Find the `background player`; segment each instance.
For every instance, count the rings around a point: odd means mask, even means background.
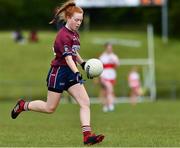
[[[102,62],[103,64],[104,70],[100,77],[101,89],[100,93],[102,97],[103,105],[103,111],[105,112],[109,111],[113,111],[114,109],[114,85],[116,81],[116,70],[115,70],[120,63],[117,55],[113,52],[113,48],[111,43],[106,43],[105,46],[105,50],[101,55],[99,58]]]
[[[128,82],[130,89],[130,100],[132,105],[135,105],[137,102],[138,95],[139,96],[143,95],[142,94],[142,90],[141,86],[140,77],[138,72],[138,68],[135,66],[134,66],[129,73],[128,78]]]
[[[76,62],[80,64],[84,68],[85,63],[79,54],[78,51],[80,48],[79,34],[77,32],[82,22],[83,18],[83,10],[79,7],[77,7],[74,1],[68,1],[61,6],[55,15],[54,19],[49,23],[54,23],[60,19],[62,19],[66,22],[65,26],[60,29],[56,37],[54,44],[54,51],[55,57],[51,63],[51,67],[48,74],[47,81],[48,92],[47,95],[47,101],[38,100],[27,102],[21,99],[12,110],[11,116],[14,120],[22,111],[33,111],[45,113],[53,113],[56,109],[59,103],[62,94],[65,89],[73,97],[74,97],[77,102],[80,106],[80,119],[82,127],[83,136],[84,144],[90,145],[95,144],[100,142],[104,139],[104,135],[98,135],[92,134],[91,130],[90,121],[90,104],[89,97],[84,87],[83,82],[82,76],[77,68]]]

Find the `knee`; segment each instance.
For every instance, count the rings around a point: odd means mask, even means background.
[[[90,108],[90,101],[88,100],[86,101],[85,101],[81,104],[79,105],[83,108]]]
[[[55,107],[47,107],[46,110],[47,113],[50,114],[54,113],[56,109]]]
[[[109,86],[107,88],[107,93],[110,93],[108,94],[113,93],[113,87]]]

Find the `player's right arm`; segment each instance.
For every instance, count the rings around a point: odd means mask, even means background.
[[[66,62],[67,64],[74,73],[79,72],[75,63],[73,60],[71,55],[69,55],[65,57]]]

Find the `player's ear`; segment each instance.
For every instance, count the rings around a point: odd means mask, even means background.
[[[66,19],[68,20],[72,18],[72,16],[67,16]]]

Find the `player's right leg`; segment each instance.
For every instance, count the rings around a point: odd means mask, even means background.
[[[57,107],[59,103],[61,95],[61,93],[54,92],[52,91],[48,91],[47,100],[46,102],[41,100],[34,100],[36,101],[27,102],[22,99],[19,100],[11,112],[11,116],[14,120],[22,111],[29,111],[27,110],[33,111],[45,113],[53,113]]]
[[[113,85],[111,81],[109,80],[105,80],[105,78],[102,82],[105,88],[105,98],[106,100],[103,106],[103,112],[113,111],[114,109],[114,98],[113,89]]]
[[[113,111],[114,109],[114,98],[113,85],[111,82],[112,81],[107,81],[107,85],[106,83],[107,89],[107,101],[108,107],[108,111]]]

